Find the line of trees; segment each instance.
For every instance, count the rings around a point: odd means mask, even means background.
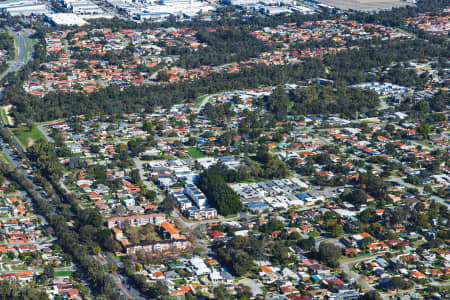
[[[56,183],[52,182],[57,191],[52,190],[51,184],[46,184],[43,186],[50,190],[50,202],[41,198],[29,181],[27,181],[23,175],[16,171],[10,169],[8,165],[0,162],[0,172],[8,179],[19,184],[32,198],[38,212],[46,218],[53,229],[59,244],[65,253],[71,255],[74,262],[78,263],[83,270],[86,279],[89,283],[93,291],[98,295],[98,299],[106,299],[123,300],[122,296],[116,292],[116,286],[111,277],[100,263],[90,256],[93,248],[99,245],[109,250],[114,250],[114,244],[112,239],[110,230],[102,228],[103,222],[102,216],[95,210],[91,209],[83,209],[79,207],[78,202],[75,195],[68,194]],[[33,157],[37,160],[41,160],[45,157],[48,161],[49,165],[55,164],[55,156],[51,162],[50,157],[43,149],[42,152],[36,152]],[[47,146],[42,148],[47,150],[52,147]],[[49,169],[49,166],[41,166],[45,169]],[[69,227],[68,223],[73,223],[73,227]],[[41,177],[40,180],[46,182],[45,178]],[[47,179],[54,180],[53,176]]]
[[[9,32],[0,32],[0,49],[8,51],[8,58],[10,59],[14,59],[15,57],[14,41],[12,37],[7,33]],[[8,64],[5,60],[0,63],[0,73],[2,73],[8,68]]]
[[[30,157],[36,162],[40,162],[40,170],[41,174],[47,172],[46,178],[50,180],[57,193],[65,202],[60,205],[56,205],[61,212],[57,222],[67,222],[70,220],[75,220],[73,239],[77,239],[66,244],[64,239],[65,233],[61,233],[64,237],[58,236],[58,240],[62,240],[62,248],[69,253],[73,255],[75,259],[82,267],[88,273],[88,277],[93,288],[99,294],[104,295],[113,299],[122,299],[121,296],[112,294],[115,289],[115,285],[103,266],[88,255],[94,252],[100,247],[111,252],[120,251],[121,247],[117,242],[112,239],[111,231],[103,226],[104,220],[97,210],[93,209],[82,209],[75,194],[68,193],[59,185],[58,176],[53,176],[53,173],[44,171],[62,167],[59,163],[57,155],[58,151],[54,145],[46,141],[39,141],[40,146],[33,146],[29,148]],[[131,281],[132,284],[142,293],[153,299],[169,295],[168,294],[166,285],[149,285],[143,277],[131,271],[135,265],[128,261],[124,266],[124,271]],[[66,231],[67,225],[57,223],[63,227],[62,231]],[[104,174],[104,170],[99,172]],[[77,247],[71,246],[77,244]]]

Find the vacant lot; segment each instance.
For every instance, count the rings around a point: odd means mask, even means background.
[[[407,3],[403,1],[391,0],[320,0],[321,3],[329,5],[337,8],[344,9],[365,10],[363,11],[377,10],[381,10],[390,9],[394,7],[401,7],[409,5],[410,6],[414,6],[414,4]]]

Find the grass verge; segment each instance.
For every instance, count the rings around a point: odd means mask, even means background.
[[[73,275],[73,271],[55,271],[54,274],[55,277],[72,277]]]
[[[1,110],[1,115],[2,121],[5,125],[9,125],[8,117],[7,116],[6,111],[3,107]]]
[[[13,165],[6,156],[3,152],[0,152],[0,161],[3,161],[4,162],[12,168],[14,169],[14,166]]]

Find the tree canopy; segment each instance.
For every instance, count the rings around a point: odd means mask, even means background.
[[[208,201],[212,206],[216,208],[219,213],[223,215],[227,215],[234,214],[242,210],[242,204],[240,200],[239,195],[227,185],[222,175],[213,168],[211,168],[201,173],[198,182],[198,186],[204,193],[208,199]]]

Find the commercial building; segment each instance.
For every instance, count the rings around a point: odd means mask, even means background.
[[[48,21],[53,24],[56,25],[78,26],[82,26],[88,24],[87,22],[77,15],[72,13],[59,13],[55,14],[51,14],[47,16]]]

